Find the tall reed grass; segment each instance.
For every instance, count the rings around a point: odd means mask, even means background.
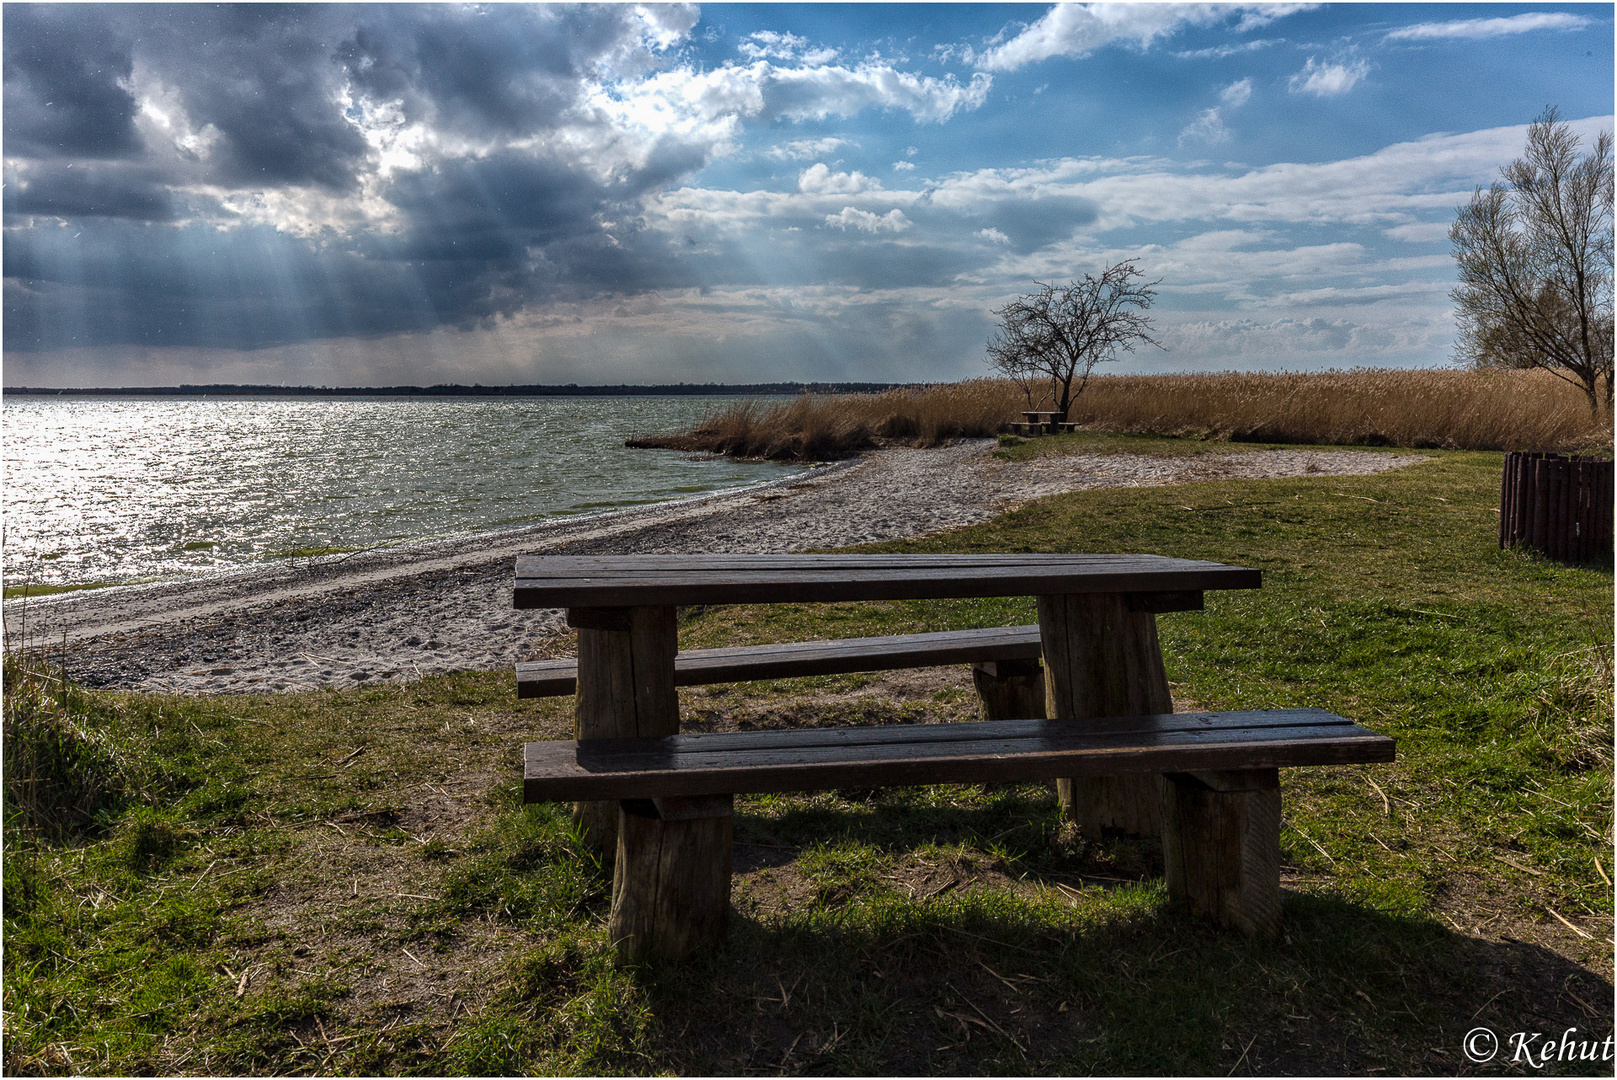
[[[630,440],[629,445],[782,460],[832,460],[890,441],[918,447],[936,446],[953,439],[994,436],[1022,407],[1023,393],[1012,381],[979,379],[915,389],[897,389],[879,393],[826,396],[805,394],[789,403],[769,405],[751,399],[719,408],[686,433]]]
[[[1098,430],[1221,440],[1491,450],[1609,451],[1612,439],[1611,416],[1591,417],[1581,391],[1544,372],[1479,372],[1437,369],[1397,371],[1366,369],[1315,373],[1237,373],[1094,377],[1074,404],[1068,419]],[[787,404],[767,405],[752,400],[720,408],[687,433],[631,441],[635,445],[771,459],[828,460],[889,442],[926,447],[957,438],[992,436],[1030,407],[1051,407],[1007,380],[981,379],[873,394],[801,397]]]
[[[1268,442],[1488,450],[1575,450],[1610,449],[1610,417],[1592,418],[1582,392],[1545,372],[1482,372],[1430,369],[1407,371],[1368,370],[1265,374],[1251,373],[1107,377],[1093,380],[1071,411],[1070,420],[1108,430]]]

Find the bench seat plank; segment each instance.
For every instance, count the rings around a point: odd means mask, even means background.
[[[1039,779],[1075,776],[1201,771],[1393,761],[1394,741],[1320,709],[1248,712],[1170,714],[1082,721],[1036,720],[679,735],[655,739],[536,742],[525,746],[524,797],[527,802],[582,799],[621,799]]]
[[[1040,638],[1037,624],[956,631],[775,644],[716,649],[688,650],[675,655],[675,686],[691,686],[727,682],[939,666],[962,663],[1034,660],[1040,656]],[[569,658],[516,664],[519,699],[572,694],[576,688],[576,660]]]

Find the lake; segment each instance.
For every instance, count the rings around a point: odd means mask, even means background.
[[[682,430],[734,398],[696,397],[370,398],[312,399],[27,397],[4,397],[3,543],[6,585],[144,581],[243,570],[312,551],[360,549],[515,528],[553,519],[739,488],[787,476],[803,467],[625,448],[629,437]]]

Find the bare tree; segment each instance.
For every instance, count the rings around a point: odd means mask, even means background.
[[[1132,352],[1140,342],[1162,348],[1153,336],[1154,328],[1143,312],[1155,301],[1154,282],[1138,283],[1143,274],[1131,260],[1108,267],[1097,277],[1088,275],[1061,288],[1035,281],[1041,288],[993,312],[1002,322],[987,345],[990,368],[1021,383],[1031,402],[1031,386],[1047,379],[1056,408],[1065,417],[1097,364],[1115,359],[1118,351]]]
[[[1476,190],[1469,204],[1461,208],[1449,234],[1461,284],[1452,293],[1460,326],[1456,354],[1476,367],[1542,368],[1579,387],[1597,414],[1601,379],[1609,408],[1613,392],[1613,204],[1612,133],[1602,132],[1586,156],[1578,157],[1580,141],[1551,106],[1529,126],[1525,154],[1503,170],[1504,181]]]

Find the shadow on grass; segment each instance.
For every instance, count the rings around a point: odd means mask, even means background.
[[[1595,1041],[1611,1035],[1612,986],[1577,965],[1535,945],[1464,938],[1431,921],[1392,917],[1326,896],[1290,896],[1285,938],[1275,943],[1254,942],[1198,924],[1167,905],[1159,887],[1147,884],[1077,901],[1027,899],[988,890],[935,901],[876,900],[794,912],[766,921],[738,918],[723,949],[688,966],[640,969],[652,1018],[652,1059],[677,1072],[917,1075],[1118,1073],[1140,1075],[1257,1073],[1354,1074],[1373,1072],[1452,1074],[1479,1071],[1461,1055],[1462,1036],[1474,1026],[1490,1024],[1507,1044],[1511,1031],[1559,1033],[1571,1026]],[[1543,1071],[1609,1075],[1610,1061],[1562,1061]],[[1590,1017],[1579,1001],[1607,1012]]]
[[[886,794],[881,806],[753,803],[737,815],[736,900],[724,945],[687,963],[618,967],[598,921],[570,931],[551,923],[549,942],[520,959],[504,1003],[462,1039],[456,1064],[464,1072],[561,1071],[750,1075],[1367,1074],[1521,1073],[1610,1075],[1609,1059],[1551,1061],[1542,1070],[1511,1062],[1510,1034],[1521,1031],[1557,1038],[1569,1027],[1597,1044],[1611,1035],[1613,985],[1591,970],[1534,944],[1463,936],[1429,917],[1388,913],[1333,893],[1329,882],[1286,893],[1285,932],[1278,942],[1252,941],[1192,919],[1168,903],[1153,844],[1130,841],[1087,847],[1063,834],[1052,805],[1037,789],[993,791],[966,807],[957,788],[952,807]],[[1479,1067],[1462,1056],[1464,1035],[1486,1025],[1502,1040],[1500,1058]],[[771,905],[750,904],[760,876],[790,879]],[[1097,883],[1096,866],[1115,866],[1134,861]],[[605,867],[588,874],[604,886]]]

